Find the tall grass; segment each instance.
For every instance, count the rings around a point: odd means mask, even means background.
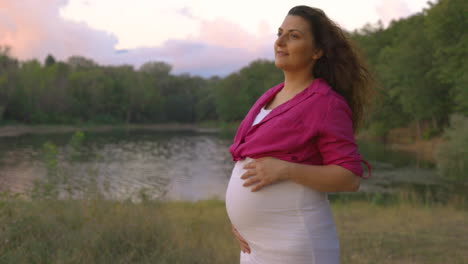
[[[27,201],[15,199],[3,199],[0,211],[0,263],[199,263],[223,263],[227,260],[234,260],[238,254],[233,237],[229,235],[230,229],[223,205],[220,201],[206,201],[195,203],[173,202],[169,203],[149,202],[134,204],[126,202],[99,200],[45,200]]]
[[[146,201],[139,203],[98,199],[76,200],[39,199],[30,201],[4,194],[0,200],[0,263],[139,263],[204,264],[239,263],[239,247],[231,232],[231,226],[225,210],[225,202],[216,200],[207,200],[194,203],[188,202],[176,202]],[[343,264],[399,263],[432,264],[440,263],[463,264],[468,258],[468,212],[464,206],[421,203],[414,199],[410,202],[404,202],[411,194],[402,194],[396,202],[384,204],[370,200],[348,200],[342,199],[333,201],[332,206],[341,243]]]
[[[424,206],[408,203],[401,203],[388,206],[377,206],[367,203],[354,201],[350,204],[335,204],[334,209],[336,222],[342,247],[342,263],[371,264],[375,263],[384,264],[405,263],[418,264],[463,264],[468,260],[468,226],[466,222],[468,215],[467,211],[458,210],[453,207],[440,205]]]

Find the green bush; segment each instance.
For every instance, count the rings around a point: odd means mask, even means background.
[[[423,132],[422,137],[424,140],[428,140],[438,135],[441,132],[438,129],[432,128],[431,129],[427,129],[427,130]]]
[[[450,126],[445,130],[443,135],[444,141],[438,145],[435,153],[437,158],[437,166],[440,174],[456,180],[468,180],[468,117],[458,114],[453,114],[450,119]]]
[[[380,121],[373,121],[369,126],[367,130],[367,133],[373,138],[382,138],[388,133],[389,129],[384,122]]]
[[[42,149],[42,153],[43,161],[47,170],[47,176],[43,179],[36,179],[34,182],[34,187],[32,191],[32,198],[57,198],[58,194],[58,190],[57,187],[60,183],[59,172],[59,167],[58,160],[59,152],[57,146],[48,141],[43,144]]]
[[[83,145],[85,138],[85,134],[81,131],[76,131],[71,138],[68,144],[69,148],[68,159],[71,161],[77,161],[82,159],[83,153]]]
[[[83,147],[86,137],[84,132],[80,131],[76,131],[72,136],[65,147],[59,147],[53,143],[48,141],[43,144],[42,149],[42,157],[47,173],[44,178],[35,179],[33,188],[31,191],[31,196],[36,199],[53,199],[69,197],[76,195],[84,195],[101,196],[102,194],[98,188],[96,179],[97,173],[96,167],[87,168],[86,174],[82,175],[77,168],[81,166],[81,162],[88,160],[97,160],[101,157],[86,151]],[[73,180],[73,184],[70,184],[70,180]]]

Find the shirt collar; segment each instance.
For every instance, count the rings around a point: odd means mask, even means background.
[[[291,99],[276,107],[263,119],[255,126],[258,126],[272,118],[285,112],[291,108],[297,105],[302,101],[313,95],[315,93],[325,95],[331,90],[330,86],[321,78],[317,78],[307,87],[292,98]],[[281,83],[274,88],[271,93],[266,96],[256,104],[253,107],[249,116],[248,124],[252,123],[255,117],[260,111],[260,109],[280,91],[284,87],[284,83]],[[251,127],[248,128],[250,131]]]
[[[267,101],[271,100],[275,94],[276,94],[284,87],[284,83],[279,84],[270,89],[271,92],[264,94],[261,99],[256,102],[247,115],[238,132],[236,133],[235,140],[237,142],[236,146],[238,146],[247,133],[255,127],[257,127],[268,120],[286,111],[290,108],[309,97],[310,96],[315,93],[325,95],[330,92],[331,88],[324,79],[320,78],[316,78],[311,84],[289,101],[282,104],[278,106],[274,109],[264,118],[255,126],[251,126],[256,116],[260,111],[261,108],[265,105]]]
[[[328,84],[323,78],[316,78],[302,91],[298,93],[307,96],[316,93],[323,95],[327,95],[330,91],[332,89]],[[272,90],[272,94],[275,94],[279,92],[284,86],[284,82],[279,84]]]

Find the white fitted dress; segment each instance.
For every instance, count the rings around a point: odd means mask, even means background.
[[[255,192],[250,191],[253,186],[243,187],[244,180],[240,178],[245,171],[242,167],[253,159],[247,158],[235,163],[227,189],[225,199],[227,212],[231,222],[250,246],[251,254],[240,252],[240,264],[339,264],[339,243],[328,199],[327,193],[320,192],[291,181],[282,181],[264,187],[260,190]],[[262,108],[252,125],[258,124],[271,110],[266,110]]]

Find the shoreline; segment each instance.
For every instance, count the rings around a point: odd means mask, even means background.
[[[131,130],[138,129],[156,131],[188,131],[200,133],[219,133],[220,129],[213,127],[203,127],[193,124],[167,123],[165,124],[131,124],[109,125],[88,125],[84,126],[74,125],[10,125],[0,126],[0,137],[14,137],[29,134],[41,134],[64,133],[80,131],[107,132],[116,129],[122,129]]]
[[[186,131],[198,133],[221,133],[221,128],[213,126],[192,124],[172,123],[163,123],[159,124],[130,124],[108,125],[26,125],[22,124],[16,125],[8,125],[0,126],[0,137],[15,137],[27,134],[42,134],[65,133],[80,131],[102,132],[111,131],[115,129],[134,130],[144,130],[165,132],[176,131]],[[404,130],[409,130],[406,128],[398,128],[391,132],[387,143],[391,149],[413,153],[420,159],[435,162],[434,153],[437,146],[442,140],[441,137],[435,137],[429,140],[417,139],[413,139],[409,135],[400,136],[391,135],[397,131]],[[367,138],[365,134],[356,137],[357,139],[361,138],[363,139]]]

